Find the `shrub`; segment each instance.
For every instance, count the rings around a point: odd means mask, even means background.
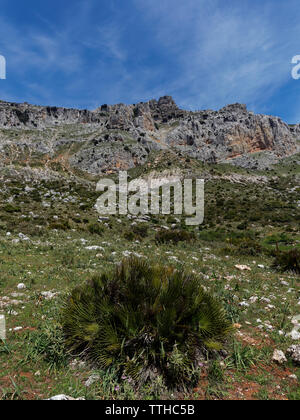
[[[3,210],[7,212],[8,213],[14,213],[21,212],[21,208],[16,206],[9,203],[7,204],[3,207]]]
[[[275,259],[273,263],[273,268],[277,269],[277,270],[285,272],[288,271],[292,271],[297,273],[300,274],[300,250],[298,249],[291,249],[293,250],[283,251],[277,251],[277,253]]]
[[[237,225],[237,229],[240,230],[246,230],[248,226],[248,225],[247,221],[242,222],[241,224]]]
[[[155,239],[157,243],[168,243],[173,242],[175,245],[176,243],[185,241],[187,242],[191,241],[196,238],[195,237],[194,233],[189,232],[184,230],[173,230],[167,231],[161,230],[156,234]]]
[[[104,231],[103,227],[98,223],[90,223],[87,227],[89,232],[92,234],[102,235]]]
[[[124,238],[129,241],[131,242],[135,240],[136,240],[136,236],[133,231],[129,230],[124,233]]]
[[[129,241],[140,240],[141,240],[147,237],[148,235],[148,226],[144,225],[137,225],[132,227],[131,226],[131,230],[126,231],[124,235],[124,238]]]
[[[59,222],[54,222],[50,224],[49,228],[52,230],[62,230],[67,231],[65,230],[70,230],[71,228],[70,224],[68,220],[62,220]]]
[[[259,243],[259,242],[253,239],[249,238],[244,238],[242,239],[238,239],[234,240],[234,239],[230,242],[233,242],[231,243],[237,246],[237,253],[240,255],[246,255],[255,256],[260,255],[263,251],[262,247]]]
[[[139,237],[142,238],[146,238],[148,235],[148,226],[146,225],[137,225],[132,227],[133,232]]]
[[[123,261],[111,274],[103,274],[74,289],[65,304],[62,315],[64,333],[67,346],[74,355],[85,355],[102,369],[115,368],[121,376],[131,377],[137,387],[151,382],[159,376],[163,378],[166,385],[178,386],[191,385],[198,379],[197,366],[200,357],[216,350],[221,350],[225,338],[231,330],[231,324],[218,300],[204,291],[196,277],[171,268],[150,265],[145,261],[134,257]]]

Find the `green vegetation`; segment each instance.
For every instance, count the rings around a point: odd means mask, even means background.
[[[195,237],[194,233],[186,231],[187,230],[161,230],[156,234],[155,238],[156,242],[161,244],[166,243],[171,243],[176,244],[180,242],[189,242],[196,238]]]
[[[279,270],[284,272],[288,271],[292,271],[296,273],[300,274],[300,250],[296,249],[290,249],[292,250],[284,251],[278,251],[276,255],[276,257],[273,264],[273,267]]]
[[[84,354],[87,358],[92,360],[102,369],[113,367],[119,374],[133,379],[140,386],[152,381],[158,376],[162,376],[166,384],[171,387],[195,384],[197,380],[197,359],[201,353],[205,355],[213,350],[221,350],[223,341],[232,329],[223,308],[215,298],[204,291],[198,279],[183,272],[161,266],[152,266],[140,259],[128,259],[111,274],[104,274],[93,279],[85,285],[75,288],[68,299],[62,315],[63,328],[67,345],[74,355]]]
[[[299,274],[295,268],[299,262],[300,236],[299,228],[300,210],[299,167],[292,160],[277,166],[273,171],[259,173],[225,165],[207,165],[185,157],[153,154],[148,165],[132,169],[130,173],[131,177],[145,175],[153,171],[173,170],[167,162],[173,162],[174,167],[195,177],[206,177],[205,221],[199,228],[186,228],[184,218],[169,216],[153,216],[142,224],[135,218],[113,216],[100,224],[94,206],[98,197],[93,179],[78,173],[76,177],[61,167],[58,172],[42,176],[45,163],[36,155],[36,162],[41,164],[32,175],[21,167],[20,158],[16,155],[17,174],[8,166],[0,171],[5,180],[0,191],[0,310],[7,318],[7,341],[0,343],[0,399],[41,399],[60,394],[91,399],[247,399],[252,398],[287,399],[299,399],[299,376],[297,368],[289,362],[286,366],[276,366],[271,362],[274,349],[286,350],[294,342],[290,336],[293,326],[290,319],[299,314]],[[231,322],[237,325],[233,341],[226,342],[223,351],[212,351],[199,358],[198,366],[189,378],[196,384],[192,390],[183,377],[177,381],[186,384],[186,390],[170,390],[177,380],[168,370],[157,371],[155,378],[138,386],[130,375],[125,373],[126,360],[113,354],[114,360],[109,369],[94,365],[88,357],[82,361],[66,348],[63,331],[63,320],[60,315],[65,298],[74,290],[88,291],[96,277],[100,281],[103,272],[109,284],[116,274],[115,268],[124,258],[132,255],[151,267],[171,267],[170,276],[184,269],[195,276],[208,295],[220,302]],[[84,386],[92,374],[100,378],[90,387]],[[46,130],[34,136],[51,138],[51,132]],[[163,364],[159,345],[154,348],[159,354],[157,367]],[[25,290],[16,289],[19,282],[27,285]],[[241,271],[235,266],[246,265],[250,270]],[[298,379],[291,379],[290,374],[295,374]],[[132,358],[136,347],[131,346]],[[28,157],[24,155],[24,167]],[[166,353],[172,353],[170,345]]]

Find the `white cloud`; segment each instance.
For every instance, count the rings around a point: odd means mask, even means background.
[[[256,7],[253,3],[247,2],[247,8],[241,2],[228,4],[214,0],[208,3],[201,0],[187,0],[183,2],[175,0],[161,0],[158,8],[155,2],[148,0],[136,0],[136,5],[141,7],[150,24],[155,26],[156,37],[164,48],[175,57],[178,68],[178,76],[170,81],[166,88],[177,97],[182,105],[192,108],[203,107],[218,107],[230,102],[243,101],[255,108],[261,106],[273,93],[290,80],[290,58],[293,51],[297,50],[298,28],[291,26],[287,28],[278,26],[278,22],[273,22],[274,3],[265,2]]]
[[[172,94],[180,106],[188,108],[218,108],[235,101],[247,103],[251,109],[268,111],[267,106],[271,101],[272,96],[291,80],[291,58],[300,52],[299,38],[300,34],[296,11],[300,8],[296,0],[283,1],[266,0],[262,2],[211,0],[128,0],[127,6],[120,7],[120,2],[107,2],[104,13],[97,0],[76,1],[76,7],[63,9],[65,14],[60,21],[48,21],[46,16],[39,17],[42,25],[33,27],[22,25],[22,30],[0,17],[0,53],[6,56],[8,64],[8,77],[14,76],[17,81],[25,86],[26,98],[20,96],[20,100],[25,100],[46,103],[96,107],[101,102],[136,102],[167,94]],[[58,74],[63,85],[59,90],[50,77],[54,74]],[[5,98],[13,97],[7,87]],[[32,71],[37,75],[36,80],[30,77]]]

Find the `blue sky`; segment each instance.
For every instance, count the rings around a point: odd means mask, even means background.
[[[12,101],[93,109],[104,103],[135,103],[168,94],[173,96],[179,106],[189,109],[217,109],[229,103],[242,102],[256,112],[278,115],[288,122],[300,122],[300,81],[291,78],[292,57],[300,54],[300,0],[117,0],[0,0],[0,55],[5,56],[7,63],[7,80],[0,80],[0,99]]]

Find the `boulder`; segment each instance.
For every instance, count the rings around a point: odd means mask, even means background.
[[[279,350],[275,350],[273,354],[272,361],[278,364],[283,364],[287,362],[287,359],[283,351]]]

